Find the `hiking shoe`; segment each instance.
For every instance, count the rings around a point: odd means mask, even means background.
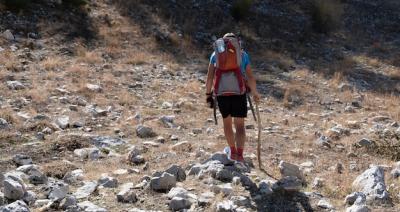
[[[236,161],[237,159],[237,155],[235,154],[231,154],[230,147],[225,147],[223,151],[227,156],[228,160],[232,161]]]

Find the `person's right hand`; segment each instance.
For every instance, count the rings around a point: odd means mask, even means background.
[[[212,96],[212,94],[207,94],[207,96],[206,101],[209,107],[209,108],[213,108],[214,106],[214,100]]]
[[[252,92],[252,94],[254,101],[258,104],[260,102],[261,96],[257,91],[253,91],[255,92]]]

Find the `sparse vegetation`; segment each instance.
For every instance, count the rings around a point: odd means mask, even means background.
[[[250,9],[253,3],[253,0],[235,0],[232,7],[231,12],[232,18],[233,16],[236,20],[240,20],[246,18],[250,13]]]
[[[340,27],[342,21],[343,7],[342,3],[338,0],[312,0],[311,13],[313,23],[313,27],[317,32],[326,33],[332,32]]]

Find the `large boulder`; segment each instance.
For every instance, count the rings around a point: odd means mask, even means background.
[[[10,177],[9,177],[5,179],[3,183],[4,187],[4,195],[7,199],[14,200],[18,200],[22,199],[26,191],[25,186],[20,182]]]
[[[150,188],[156,191],[165,191],[169,190],[176,185],[176,177],[173,175],[165,172],[160,175],[162,176],[157,177],[153,177],[150,181]]]
[[[46,192],[48,199],[55,201],[59,201],[66,197],[69,191],[69,185],[61,181],[54,180],[50,180],[46,188]]]
[[[384,178],[384,171],[382,167],[378,166],[373,166],[365,171],[355,179],[352,185],[353,190],[363,192],[366,196],[366,200],[368,204],[379,205],[391,204],[391,200],[389,194],[386,189]]]
[[[107,176],[106,174],[103,174],[98,181],[99,186],[100,186],[108,188],[116,188],[118,185],[118,180],[116,178]]]
[[[153,130],[153,129],[147,126],[142,125],[138,125],[136,128],[136,133],[138,137],[143,138],[151,138],[156,136],[157,135]]]
[[[138,199],[135,192],[133,190],[134,186],[133,183],[126,183],[122,185],[121,188],[120,192],[117,195],[117,200],[118,202],[129,203],[133,203],[137,201]]]
[[[345,202],[351,205],[353,205],[346,209],[346,212],[369,212],[371,211],[366,204],[366,197],[363,193],[357,192],[347,196]]]
[[[169,205],[169,206],[172,211],[180,211],[184,209],[189,209],[191,207],[192,203],[189,199],[184,198],[180,197],[173,197],[170,202]]]
[[[19,200],[12,203],[2,207],[0,207],[0,211],[3,212],[30,212],[30,211],[27,205],[24,201],[20,200]]]
[[[164,171],[175,176],[177,181],[180,182],[184,181],[186,178],[186,174],[184,169],[177,165],[173,165],[171,166],[166,170]]]
[[[30,164],[32,165],[24,165],[17,168],[17,171],[20,171],[28,175],[29,182],[35,185],[44,184],[46,184],[48,179],[47,180],[47,176],[44,173],[40,171],[38,166],[34,165]]]
[[[289,163],[284,161],[281,161],[279,164],[280,174],[281,172],[282,177],[292,176],[296,177],[301,180],[304,180],[304,176],[301,170],[300,171],[300,167],[294,164]]]

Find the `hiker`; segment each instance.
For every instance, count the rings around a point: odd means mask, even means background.
[[[232,33],[227,33],[221,38],[216,40],[214,44],[214,51],[211,55],[208,70],[206,85],[206,100],[210,108],[215,108],[217,103],[223,119],[224,132],[229,148],[225,148],[224,152],[227,154],[229,159],[240,162],[244,162],[243,152],[246,138],[245,131],[245,119],[247,116],[247,105],[246,92],[250,92],[255,102],[258,103],[260,99],[260,95],[257,91],[256,86],[256,81],[250,66],[250,62],[249,55],[241,48],[239,38]],[[236,133],[233,132],[232,121],[235,127]]]

